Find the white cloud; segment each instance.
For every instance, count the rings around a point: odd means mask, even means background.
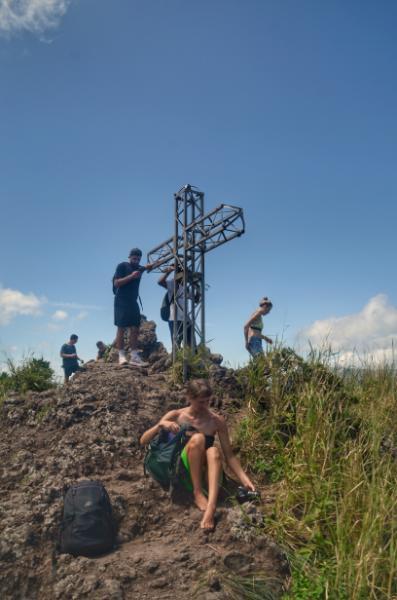
[[[32,293],[26,294],[19,291],[5,288],[0,288],[0,325],[6,325],[15,317],[21,315],[28,315],[37,316],[41,314],[41,308],[46,299],[41,299]]]
[[[52,319],[56,321],[60,321],[64,320],[68,317],[68,313],[65,311],[61,310],[57,310],[52,316]]]
[[[394,346],[397,342],[397,308],[390,304],[386,295],[380,294],[370,299],[361,311],[355,314],[315,321],[308,327],[299,332],[299,339],[309,341],[315,347],[330,346],[333,351],[339,352],[339,362],[347,364],[357,360],[357,355],[365,357],[378,363],[392,360],[394,356]]]
[[[52,306],[54,306],[64,308],[74,309],[89,310],[103,310],[103,306],[93,305],[87,305],[78,303],[68,302],[52,302],[52,301],[48,303]]]
[[[76,317],[77,320],[81,320],[85,319],[88,315],[88,312],[86,311],[82,311],[78,313]]]
[[[72,0],[0,0],[0,31],[6,34],[10,34],[21,31],[29,31],[35,33],[40,34],[47,30],[57,27],[61,19],[66,12]]]

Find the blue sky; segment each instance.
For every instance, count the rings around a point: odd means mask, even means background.
[[[274,309],[266,319],[266,332],[302,348],[308,337],[320,345],[325,337],[346,356],[355,349],[388,354],[397,335],[397,291],[395,264],[397,117],[397,6],[395,2],[343,2],[240,0],[111,0],[0,0],[0,201],[1,205],[0,350],[16,358],[32,350],[59,366],[58,349],[72,331],[80,334],[79,353],[85,359],[94,356],[96,339],[111,341],[114,337],[111,278],[117,263],[125,259],[131,246],[140,246],[145,253],[168,237],[173,231],[173,193],[188,182],[205,191],[207,211],[223,202],[241,206],[245,212],[246,234],[207,255],[207,330],[213,348],[234,366],[247,360],[241,328],[263,294],[273,299]],[[155,274],[145,275],[141,287],[145,315],[158,321],[158,337],[168,345],[168,331],[158,317],[162,294]]]

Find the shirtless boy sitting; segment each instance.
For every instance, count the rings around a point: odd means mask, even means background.
[[[201,529],[213,531],[215,524],[214,519],[222,470],[221,454],[218,448],[214,446],[215,435],[218,434],[221,447],[227,464],[244,487],[254,491],[255,487],[246,474],[232,451],[228,430],[225,419],[220,415],[210,410],[209,403],[212,396],[212,390],[208,381],[204,379],[197,379],[188,383],[187,390],[188,407],[170,411],[163,416],[158,423],[143,434],[140,440],[141,445],[147,445],[162,429],[172,433],[177,433],[182,425],[191,429],[186,433],[190,438],[183,450],[181,457],[184,465],[190,475],[192,484],[195,504],[204,513],[201,523]],[[208,499],[204,494],[202,488],[202,477],[204,467],[207,471]]]

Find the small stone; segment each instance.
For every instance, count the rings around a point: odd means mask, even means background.
[[[133,481],[134,479],[134,475],[131,471],[123,470],[121,471],[120,471],[117,477],[118,480],[123,481]]]
[[[150,587],[156,589],[160,589],[166,587],[168,584],[167,579],[164,577],[154,579],[150,584]]]
[[[185,562],[189,560],[190,556],[191,555],[187,552],[183,552],[179,555],[178,560],[181,562]]]
[[[146,568],[146,569],[148,573],[153,573],[159,569],[160,563],[156,561],[151,561],[147,563]]]
[[[211,575],[208,581],[208,586],[211,590],[215,591],[219,591],[221,588],[221,584],[219,579],[220,578],[214,575],[212,577]]]
[[[129,583],[137,578],[137,572],[135,569],[131,569],[129,572],[122,575],[122,582],[125,584]]]
[[[244,570],[252,564],[252,558],[244,554],[237,552],[230,552],[225,555],[223,561],[225,566],[229,569],[234,572],[238,572]]]

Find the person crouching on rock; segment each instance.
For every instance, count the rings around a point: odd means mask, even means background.
[[[209,409],[209,403],[213,393],[208,381],[204,379],[197,379],[189,382],[187,386],[187,399],[190,406],[180,409],[172,410],[165,414],[156,425],[146,431],[139,440],[142,445],[146,445],[159,433],[163,430],[169,431],[171,435],[177,433],[182,426],[188,429],[186,433],[189,438],[181,454],[181,459],[192,489],[196,506],[204,513],[201,522],[201,529],[209,531],[213,530],[215,525],[214,519],[220,484],[222,476],[222,463],[220,450],[214,444],[216,434],[218,434],[221,447],[227,464],[245,488],[255,491],[254,485],[242,468],[238,459],[233,453],[226,422],[224,417]],[[202,479],[204,469],[207,475],[208,497],[203,494]]]
[[[98,341],[97,343],[96,341],[97,353],[96,360],[98,360],[106,358],[107,351],[108,352],[111,348],[111,344],[110,346],[106,345],[103,341]]]

